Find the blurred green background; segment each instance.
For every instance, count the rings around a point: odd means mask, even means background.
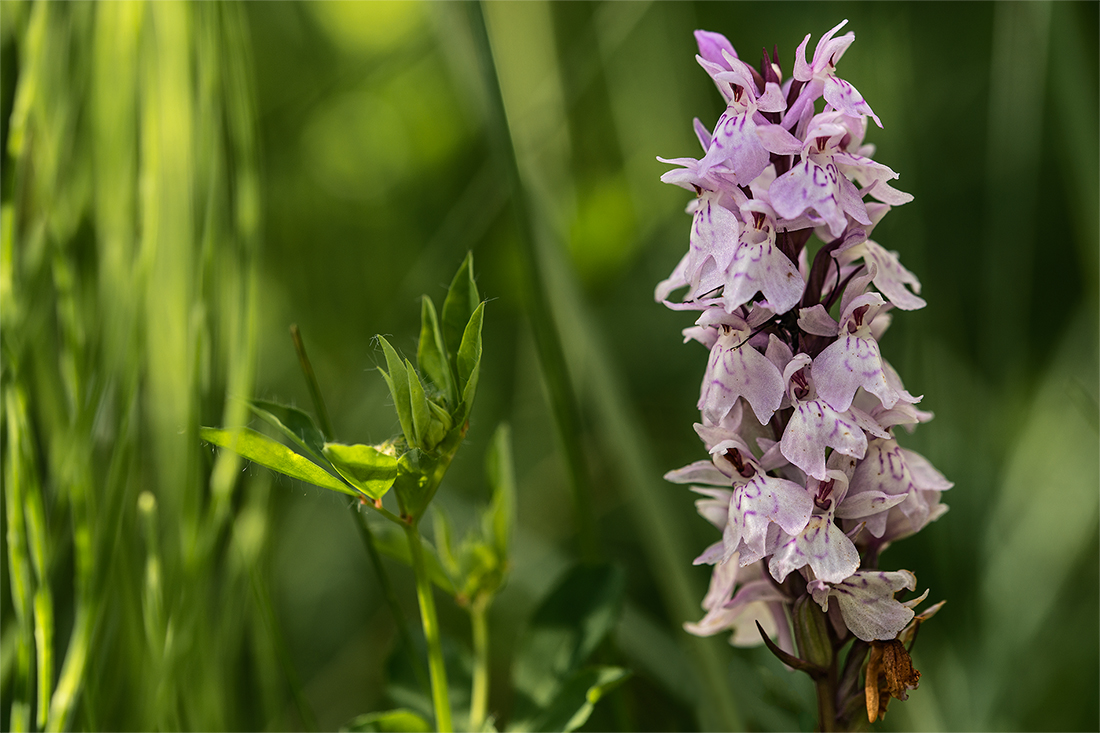
[[[947,516],[884,554],[884,567],[910,569],[946,606],[921,635],[914,654],[922,684],[880,724],[887,730],[1096,730],[1100,724],[1100,544],[1098,528],[1098,200],[1098,5],[1094,3],[488,3],[484,10],[524,189],[512,192],[494,141],[468,6],[453,3],[347,2],[228,4],[3,2],[2,15],[3,248],[0,252],[4,488],[2,718],[6,730],[22,719],[84,729],[274,729],[335,728],[359,713],[391,707],[383,681],[396,630],[341,496],[292,482],[199,445],[197,426],[245,423],[244,397],[310,405],[286,327],[299,324],[341,439],[376,443],[397,432],[374,333],[414,353],[422,292],[438,300],[469,249],[487,305],[480,393],[467,440],[438,498],[463,524],[487,498],[482,456],[498,421],[512,423],[519,489],[514,573],[492,610],[493,710],[506,720],[512,704],[507,665],[529,612],[579,554],[577,517],[529,317],[531,295],[511,203],[517,195],[530,211],[542,280],[576,394],[576,428],[600,554],[627,570],[627,602],[604,655],[636,672],[587,723],[586,730],[786,729],[813,726],[812,688],[759,650],[731,649],[722,636],[693,642],[679,626],[696,618],[709,573],[690,562],[715,536],[684,488],[663,483],[661,474],[703,456],[692,426],[705,352],[679,338],[692,319],[654,304],[651,293],[687,247],[686,191],[659,183],[661,157],[698,156],[690,119],[714,125],[722,100],[695,60],[694,28],[724,32],[749,63],[775,42],[788,75],[797,43],[846,19],[858,38],[838,66],[885,123],[867,136],[916,201],[890,212],[875,236],[921,278],[927,309],[898,314],[882,349],[936,420],[901,438],[954,481]],[[444,633],[468,641],[465,617],[441,598]],[[415,614],[412,574],[390,562],[402,604]],[[50,620],[52,659],[31,636],[31,612]],[[56,692],[39,711],[42,685]]]

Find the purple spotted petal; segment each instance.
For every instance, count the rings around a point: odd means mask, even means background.
[[[801,299],[804,286],[802,277],[794,263],[774,245],[774,231],[769,228],[766,233],[746,226],[741,235],[740,244],[726,273],[726,282],[723,298],[728,313],[748,302],[759,292],[763,293],[768,302],[768,306],[774,313],[783,313],[794,307]]]
[[[847,225],[847,219],[839,201],[839,179],[843,177],[832,163],[822,166],[807,158],[774,181],[769,192],[772,205],[779,215],[787,219],[793,219],[808,211],[812,211],[827,225],[833,237],[840,237]]]
[[[848,115],[855,117],[861,115],[868,115],[872,117],[878,126],[882,128],[881,122],[867,103],[862,95],[850,83],[835,76],[830,76],[825,79],[824,94],[826,101],[836,109]]]
[[[913,610],[894,600],[893,593],[903,588],[915,590],[916,580],[912,573],[903,570],[895,572],[857,572],[849,578],[833,586],[829,595],[837,600],[846,625],[857,637],[865,641],[894,639],[915,615]]]
[[[703,176],[712,167],[723,164],[730,168],[741,185],[747,185],[761,173],[770,161],[769,153],[762,143],[756,131],[756,125],[748,112],[732,115],[727,110],[718,121],[708,152],[700,162],[700,172]]]
[[[829,446],[846,455],[862,458],[867,448],[867,439],[862,429],[852,420],[832,408],[823,400],[819,399],[797,404],[783,435],[781,442],[781,453],[793,464],[815,478],[822,480],[826,479],[825,448]]]
[[[812,516],[804,531],[794,536],[773,553],[768,569],[777,581],[782,582],[790,572],[809,565],[818,579],[831,583],[837,583],[852,575],[858,569],[860,561],[859,554],[851,540],[831,520],[830,516]]]
[[[738,246],[738,239],[742,227],[737,215],[717,203],[714,195],[704,195],[700,200],[700,204],[694,214],[690,237],[689,252],[690,258],[686,266],[685,276],[693,286],[692,298],[707,291],[697,292],[712,278],[719,279],[733,257]],[[709,278],[703,269],[709,260],[713,261],[713,274]]]
[[[734,331],[720,339],[711,353],[704,379],[702,392],[698,406],[704,413],[714,415],[718,420],[727,413],[739,397],[745,397],[760,423],[765,425],[780,405],[785,390],[780,371],[762,354],[742,340],[748,336],[747,332]]]
[[[850,483],[849,495],[870,491],[891,495],[904,495],[917,488],[900,447],[893,439],[884,440],[875,438],[869,442],[863,461],[856,467]]]
[[[922,308],[927,304],[919,295],[921,288],[920,282],[915,275],[902,266],[896,254],[886,250],[871,239],[865,243],[864,259],[876,265],[877,273],[873,280],[875,286],[889,301],[902,310],[913,310]]]
[[[813,373],[819,396],[838,412],[846,412],[850,407],[856,391],[861,387],[878,397],[886,408],[894,406],[899,396],[888,384],[883,370],[881,354],[877,343],[869,334],[865,337],[860,337],[855,334],[842,335],[817,356],[813,363]]]
[[[754,560],[765,555],[768,524],[775,523],[790,536],[801,532],[809,521],[813,508],[813,498],[804,487],[794,482],[759,473],[750,482],[734,489],[734,495],[730,505],[729,522],[724,539],[728,552],[738,549],[741,540],[751,552]],[[742,561],[747,559],[743,554]]]

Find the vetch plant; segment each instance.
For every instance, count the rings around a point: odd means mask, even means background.
[[[364,714],[348,722],[346,730],[423,731],[460,729],[488,731],[500,728],[489,707],[489,608],[508,577],[515,510],[515,482],[509,429],[502,425],[492,439],[486,459],[492,499],[480,514],[480,523],[456,544],[450,518],[431,503],[466,434],[480,371],[483,306],[473,276],[472,256],[467,256],[451,284],[440,312],[426,295],[422,301],[417,366],[402,357],[384,337],[378,336],[387,365],[379,369],[390,390],[402,433],[378,445],[335,443],[323,399],[297,329],[291,330],[319,420],[296,408],[260,400],[249,401],[252,412],[277,432],[289,446],[249,428],[202,428],[201,438],[288,476],[357,498],[352,511],[398,627],[400,642],[389,662],[388,696],[404,707]],[[515,665],[516,701],[508,730],[573,730],[584,724],[599,699],[629,676],[628,670],[610,666],[582,667],[613,625],[625,589],[621,571],[611,565],[578,565],[569,572],[538,608],[521,642]],[[405,626],[402,613],[379,552],[413,566],[428,664],[425,681],[420,646]],[[464,654],[455,640],[444,639],[435,605],[433,585],[448,595],[470,615],[473,655]],[[469,695],[452,695],[447,670],[473,670],[466,680]],[[421,523],[431,510],[435,546],[421,536]],[[377,516],[381,523],[367,522],[364,512]],[[430,689],[430,703],[422,693]]]
[[[820,729],[845,730],[882,717],[891,696],[904,700],[920,680],[909,655],[919,625],[942,606],[942,601],[919,614],[914,609],[929,593],[904,601],[901,594],[918,588],[912,572],[880,570],[879,555],[892,543],[913,534],[947,511],[939,495],[953,485],[922,456],[897,444],[895,429],[929,421],[878,346],[894,311],[923,308],[919,281],[892,253],[868,237],[887,211],[913,198],[890,185],[899,175],[873,158],[874,146],[864,143],[868,117],[882,123],[856,88],[836,75],[836,64],[855,37],[852,32],[836,37],[846,20],[824,35],[807,63],[808,34],[796,51],[792,77],[784,79],[777,51],[765,52],[758,70],[745,63],[722,34],[696,30],[700,62],[728,105],[711,132],[697,118],[693,124],[704,155],[663,161],[680,166],[661,177],[694,193],[689,249],[670,276],[656,287],[655,298],[672,309],[698,312],[697,321],[683,334],[710,350],[698,404],[702,419],[694,426],[711,457],[666,474],[669,481],[691,485],[699,512],[723,534],[694,561],[715,566],[701,621],[685,627],[698,636],[730,631],[735,646],[764,642],[786,665],[809,673],[816,683]]]
[[[293,449],[251,429],[201,429],[205,441],[230,449],[255,462],[292,477],[350,495],[404,531],[408,545],[408,557],[417,578],[417,594],[428,653],[428,666],[436,728],[452,730],[452,715],[437,616],[432,591],[432,577],[420,535],[419,526],[466,433],[477,386],[482,349],[481,334],[484,308],[473,279],[472,258],[467,256],[450,286],[440,316],[429,298],[422,300],[422,327],[417,356],[419,372],[408,359],[403,360],[384,337],[377,336],[385,353],[386,369],[379,368],[390,390],[403,434],[379,445],[331,443],[332,430],[298,334],[295,340],[323,427],[318,427],[309,415],[296,408],[254,400],[251,409],[293,445]],[[384,506],[382,499],[392,490],[396,497],[397,514]],[[506,543],[500,540],[492,545],[502,555],[506,550]],[[368,547],[374,545],[366,525]],[[507,560],[493,556],[501,568]]]

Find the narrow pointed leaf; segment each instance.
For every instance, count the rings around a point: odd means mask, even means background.
[[[457,356],[457,364],[458,384],[464,389],[473,374],[478,371],[482,354],[482,327],[484,307],[483,303],[477,306],[465,328]]]
[[[442,310],[442,331],[447,351],[452,359],[457,356],[468,320],[481,302],[473,276],[472,253],[468,253],[450,285]]]
[[[368,445],[350,445],[327,443],[323,449],[324,455],[345,479],[373,499],[378,499],[384,496],[392,486],[398,474],[398,463],[395,457]]]
[[[459,394],[455,386],[452,370],[434,305],[429,297],[422,296],[422,307],[421,329],[417,355],[418,366],[422,374],[428,377],[439,392],[451,405],[458,404]]]
[[[423,386],[411,362],[406,359],[405,364],[407,382],[409,386],[412,420],[415,437],[415,445],[427,450],[434,448],[436,443],[430,443],[431,423],[431,413]]]
[[[305,451],[318,463],[325,463],[323,456],[324,437],[309,414],[297,408],[263,400],[250,400],[249,406],[256,415],[275,428]]]
[[[452,531],[449,519],[445,513],[437,508],[432,514],[434,532],[433,537],[442,566],[449,573],[452,578],[457,580],[459,575],[459,565],[452,550]]]
[[[483,528],[485,536],[490,539],[501,562],[507,565],[515,514],[515,472],[512,456],[510,427],[503,422],[494,433],[487,455],[487,471],[489,484],[492,492],[491,504],[483,520]]]
[[[410,389],[407,372],[400,357],[395,350],[384,337],[379,334],[378,338],[383,348],[387,364],[387,370],[380,370],[384,377],[390,390],[401,427],[407,441],[411,444],[416,444],[416,440],[412,414]]]
[[[251,429],[245,428],[227,430],[203,427],[200,431],[200,437],[207,442],[222,447],[227,448],[256,463],[288,476],[325,488],[355,496],[359,494],[352,488],[314,463],[280,443]]]

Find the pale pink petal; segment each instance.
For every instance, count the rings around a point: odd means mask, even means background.
[[[858,494],[849,494],[839,505],[834,516],[845,519],[861,519],[868,518],[887,511],[905,501],[906,495],[896,495],[892,496],[878,491],[865,491]]]
[[[779,407],[784,393],[784,386],[780,372],[766,357],[747,344],[723,337],[712,351],[704,378],[703,389],[698,406],[700,410],[719,416],[726,414],[738,397],[744,397],[748,401],[760,423],[765,424]],[[733,332],[735,340],[741,336],[741,332]]]
[[[826,101],[836,109],[851,116],[868,115],[872,117],[878,126],[882,128],[881,122],[855,87],[848,82],[835,76],[830,76],[825,79],[824,94]]]
[[[877,396],[885,407],[893,407],[899,396],[888,384],[883,370],[881,355],[877,342],[872,338],[860,338],[852,333],[840,338],[820,353],[813,361],[813,373],[819,396],[838,412],[845,412],[850,408],[855,393],[860,387]]]
[[[770,155],[763,145],[756,131],[756,126],[748,113],[732,115],[727,112],[718,120],[709,150],[699,164],[700,175],[706,175],[709,169],[720,164],[726,164],[733,172],[740,185],[746,185],[758,176],[770,162]]]
[[[905,460],[906,464],[914,479],[915,485],[922,490],[934,490],[941,491],[951,489],[955,485],[940,472],[923,456],[909,449],[900,448],[900,452]]]
[[[710,460],[700,460],[678,469],[666,473],[663,478],[671,483],[684,484],[704,484],[714,486],[732,486],[732,478],[721,473]]]
[[[804,308],[799,310],[798,326],[804,331],[811,334],[822,336],[836,336],[838,332],[838,323],[830,317],[822,304],[817,304],[809,308]]]
[[[769,228],[764,232],[745,226],[740,239],[740,244],[726,272],[726,283],[723,295],[726,310],[730,311],[750,301],[757,292],[762,292],[767,300],[767,307],[775,313],[783,313],[795,306],[802,297],[804,282],[794,263],[774,245],[774,231]]]
[[[846,455],[862,458],[867,448],[867,440],[863,430],[851,420],[833,409],[822,399],[798,404],[784,432],[781,442],[781,451],[790,462],[810,475],[821,480],[826,479],[825,448],[829,446]]]
[[[779,215],[787,219],[792,219],[811,209],[827,225],[833,237],[840,237],[847,226],[847,219],[838,199],[841,193],[839,179],[843,177],[832,163],[822,166],[807,158],[774,181],[770,190],[771,203]]]
[[[874,262],[877,268],[874,284],[894,305],[903,310],[915,310],[923,307],[927,304],[919,295],[921,288],[919,280],[901,264],[896,253],[888,251],[874,241],[867,240],[864,256],[866,261]],[[912,287],[912,294],[907,287]]]
[[[893,593],[902,588],[915,589],[916,580],[912,573],[903,570],[896,572],[860,572],[832,587],[830,595],[836,598],[847,627],[859,638],[865,641],[894,639],[915,615],[913,610],[894,600]]]
[[[693,565],[700,565],[704,564],[713,565],[721,561],[726,557],[725,552],[725,543],[721,540],[707,547],[704,552],[693,560]]]
[[[770,574],[781,583],[789,573],[807,565],[811,567],[816,577],[826,582],[837,583],[852,575],[859,567],[859,554],[851,540],[831,521],[831,517],[815,515],[810,520],[805,529],[793,537],[773,554],[769,566]]]
[[[768,151],[781,155],[795,155],[801,152],[802,142],[779,125],[769,123],[765,124],[758,124],[756,130],[762,144]]]
[[[723,529],[728,522],[728,510],[732,491],[724,489],[692,487],[692,491],[702,494],[710,498],[695,500],[696,511],[706,520],[719,529]]]
[[[699,55],[710,62],[720,65],[724,65],[723,51],[727,52],[737,59],[737,54],[731,43],[723,34],[704,30],[695,30],[694,35],[699,51]]]
[[[734,496],[730,505],[728,533],[724,538],[728,552],[732,541],[741,540],[756,556],[763,557],[766,552],[765,546],[769,524],[774,523],[789,534],[796,534],[804,528],[809,520],[813,509],[813,498],[805,488],[793,482],[758,473],[751,481],[734,489]]]

